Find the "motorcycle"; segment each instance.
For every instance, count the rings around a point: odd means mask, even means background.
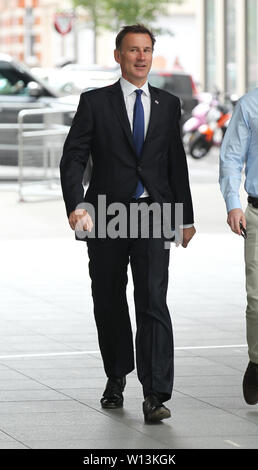
[[[210,150],[213,146],[220,146],[225,133],[229,123],[232,113],[232,107],[234,107],[237,101],[237,97],[235,95],[231,95],[230,100],[231,106],[219,104],[213,104],[206,116],[207,122],[200,125],[196,131],[191,135],[189,142],[189,152],[192,157],[196,159],[200,159],[207,155]]]
[[[198,97],[199,103],[193,108],[192,112],[192,116],[187,120],[185,122],[182,127],[183,141],[184,146],[187,153],[189,152],[189,144],[192,136],[195,132],[201,125],[206,123],[208,113],[211,107],[213,100],[212,94],[204,92],[199,94]]]

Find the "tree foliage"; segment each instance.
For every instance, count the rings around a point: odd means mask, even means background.
[[[139,23],[144,23],[151,26],[156,21],[157,17],[163,14],[166,14],[168,5],[172,3],[181,3],[183,0],[73,0],[74,5],[83,7],[89,12],[94,29],[101,27],[107,29],[116,31],[123,25]]]
[[[92,28],[94,32],[94,61],[96,61],[97,52],[96,51],[96,39],[99,33],[100,29],[104,29],[117,32],[121,26],[139,23],[143,23],[147,26],[152,27],[153,32],[158,33],[174,34],[170,29],[164,29],[155,27],[154,24],[158,16],[163,15],[167,13],[167,7],[172,3],[182,3],[183,0],[73,0],[74,7],[84,7],[89,16]]]

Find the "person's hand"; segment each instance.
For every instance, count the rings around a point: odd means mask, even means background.
[[[183,228],[183,236],[182,245],[185,249],[188,245],[188,244],[195,234],[196,232],[196,230],[194,226],[187,228]]]
[[[72,229],[78,231],[87,231],[91,232],[91,231],[93,227],[93,223],[91,218],[87,211],[84,209],[77,209],[69,214],[69,223]]]
[[[236,208],[237,209],[232,209],[232,210],[228,212],[228,215],[227,222],[233,232],[239,235],[241,235],[240,225],[240,221],[245,229],[246,229],[246,220],[244,212],[243,213],[242,209]]]

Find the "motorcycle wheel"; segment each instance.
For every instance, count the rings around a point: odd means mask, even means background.
[[[198,159],[202,158],[206,156],[213,144],[212,141],[208,143],[204,135],[198,132],[191,137],[189,144],[189,152],[190,154],[193,158]]]
[[[192,134],[189,132],[188,132],[184,134],[182,138],[183,143],[185,151],[187,152],[185,153],[189,153],[189,142],[190,144]]]

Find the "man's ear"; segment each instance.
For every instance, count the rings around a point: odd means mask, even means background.
[[[114,56],[115,60],[119,65],[120,63],[120,53],[119,49],[115,49],[114,52]]]

